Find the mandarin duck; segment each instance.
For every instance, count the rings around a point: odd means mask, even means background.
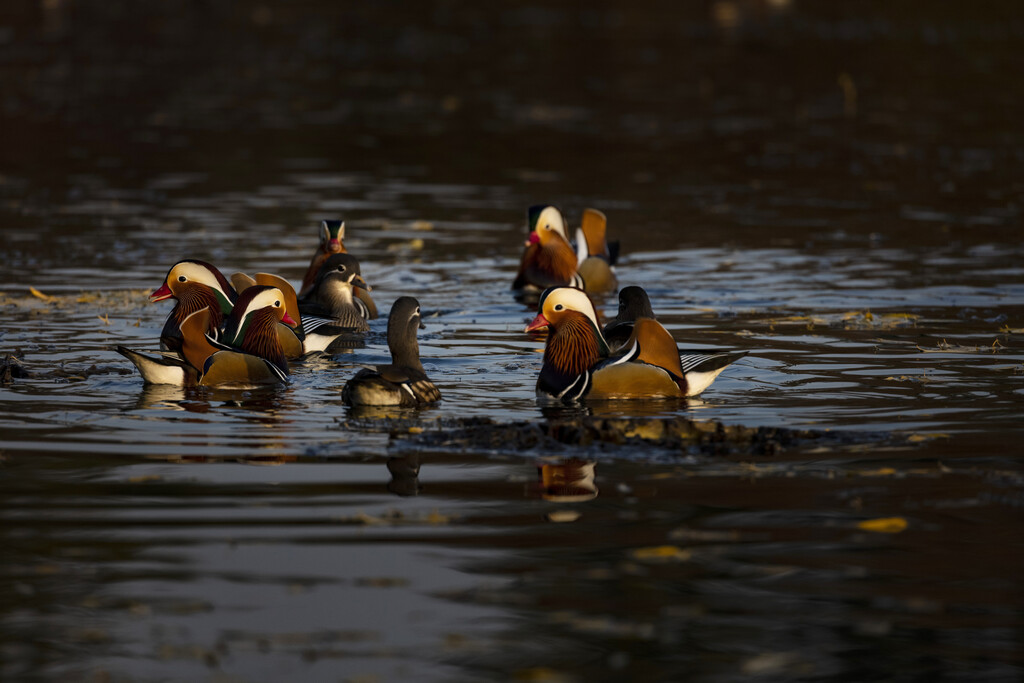
[[[571,245],[563,216],[556,207],[537,205],[528,208],[528,222],[530,232],[513,287],[517,290],[536,291],[550,287],[569,286],[592,293],[603,293],[614,290],[617,284],[611,262],[613,253],[605,241],[606,223],[604,213],[588,208],[584,212],[577,252]]]
[[[186,258],[170,268],[162,286],[150,295],[150,300],[154,302],[174,298],[176,302],[166,319],[160,337],[161,349],[180,352],[182,346],[180,327],[185,318],[191,314],[208,307],[210,308],[210,328],[206,331],[216,338],[226,315],[230,313],[237,298],[237,292],[217,268],[207,262]]]
[[[208,334],[213,309],[208,307],[187,316],[180,326],[182,344],[181,357],[168,353],[157,356],[149,356],[118,345],[116,351],[130,360],[139,370],[146,383],[188,386],[211,386],[241,389],[286,382],[288,377],[288,364],[275,328],[280,323],[293,322],[286,312],[283,293],[275,287],[254,286],[239,295],[236,305],[225,321],[224,334],[230,345],[217,341]]]
[[[603,335],[610,348],[614,350],[623,346],[632,336],[635,321],[640,318],[656,319],[647,292],[640,286],[626,286],[618,292],[618,309],[616,317],[605,325]]]
[[[274,286],[284,292],[288,314],[294,323],[290,324],[279,323],[277,329],[279,340],[289,359],[296,359],[308,354],[328,351],[329,347],[353,347],[362,345],[362,338],[353,334],[366,331],[359,326],[343,325],[333,318],[305,314],[306,306],[299,303],[290,283],[279,276],[266,273],[257,273],[254,278],[242,273],[234,273],[231,278],[238,292],[256,285]]]
[[[527,332],[549,328],[541,372],[536,387],[537,396],[570,402],[585,399],[644,399],[694,396],[706,389],[723,369],[747,352],[702,353],[680,356],[674,339],[662,325],[652,318],[637,318],[630,338],[620,353],[610,357],[607,342],[602,335],[593,303],[584,292],[569,286],[546,289],[539,300],[537,317],[525,328]]]
[[[303,279],[299,292],[299,297],[305,297],[312,288],[323,264],[330,255],[340,253],[347,253],[343,242],[345,235],[345,221],[333,220],[322,220],[320,227],[320,240],[318,248],[311,260]]]
[[[366,320],[377,318],[377,308],[370,297],[368,306],[365,299],[359,297],[360,290],[365,293],[369,288],[362,276],[359,262],[353,255],[345,253],[332,255],[323,262],[312,288],[300,302],[300,309],[303,314],[315,316],[333,321],[335,325],[365,332],[368,327]]]
[[[364,368],[345,384],[342,394],[343,403],[353,406],[390,406],[413,407],[436,402],[442,395],[426,375],[420,359],[416,332],[423,327],[419,303],[414,297],[402,296],[393,305],[388,318],[387,338],[392,360],[390,365],[378,366],[374,369]]]
[[[613,266],[617,262],[619,242],[608,243],[606,238],[607,228],[607,218],[603,212],[587,207],[582,214],[581,227],[577,229],[577,270],[585,284],[584,290],[593,293],[607,293],[615,290],[618,285]]]

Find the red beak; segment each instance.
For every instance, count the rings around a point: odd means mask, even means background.
[[[287,312],[283,312],[282,322],[288,325],[294,327],[298,325],[295,320],[290,317]]]
[[[529,332],[539,330],[544,328],[550,326],[550,322],[546,319],[542,313],[538,313],[538,314],[529,325],[525,328],[524,332]]]
[[[524,246],[529,247],[530,245],[538,243],[540,241],[539,234],[535,231],[530,233],[527,241],[524,244]]]
[[[329,240],[328,246],[331,251],[336,251],[340,250],[340,240],[333,238]]]
[[[164,300],[173,296],[173,294],[167,284],[165,283],[150,295],[151,302],[154,302]]]

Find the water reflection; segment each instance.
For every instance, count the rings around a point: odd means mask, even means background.
[[[391,480],[387,483],[387,490],[402,497],[419,495],[421,489],[419,475],[422,455],[416,451],[399,457],[389,458],[386,463],[387,469],[391,476]]]
[[[574,458],[544,460],[537,465],[538,482],[535,494],[547,501],[561,503],[575,503],[587,501],[597,497],[598,489],[595,483],[595,462]]]

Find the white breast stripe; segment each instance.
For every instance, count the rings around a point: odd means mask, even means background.
[[[415,394],[410,386],[408,382],[403,382],[399,384],[414,400],[418,400]]]
[[[264,359],[264,362],[279,379],[283,382],[288,382],[288,375],[280,368],[275,364]]]
[[[633,360],[639,353],[639,347],[638,340],[634,340],[634,343],[629,352],[609,365],[616,365],[628,362]]]
[[[219,334],[216,336],[211,336],[208,332],[205,336],[208,342],[214,347],[220,350],[237,351],[238,349],[219,340]]]
[[[359,297],[354,297],[353,300],[354,304],[358,310],[360,316],[363,318],[368,320],[370,318],[370,314],[367,306]]]
[[[582,228],[577,228],[576,233],[577,257],[577,268],[589,256],[588,249],[588,245]]]

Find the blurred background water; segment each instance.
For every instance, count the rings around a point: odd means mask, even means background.
[[[1024,19],[1015,3],[742,1],[610,3],[398,3],[14,0],[0,8],[0,351],[20,356],[29,375],[0,385],[0,678],[15,680],[816,680],[1018,680],[1023,676],[1021,555],[1024,284],[1022,273]],[[606,408],[596,412],[850,435],[828,445],[801,442],[771,456],[674,450],[644,445],[508,448],[420,447],[397,433],[468,417],[506,422],[543,420],[533,395],[542,343],[521,332],[533,313],[509,293],[525,232],[525,207],[538,201],[559,204],[573,223],[587,205],[603,210],[622,249],[620,283],[642,285],[682,348],[749,348],[698,401]],[[420,351],[445,400],[396,423],[342,407],[339,390],[359,366],[386,360],[385,320],[374,321],[364,348],[296,363],[289,387],[263,392],[192,392],[148,387],[112,346],[153,348],[168,307],[146,299],[178,258],[205,258],[228,272],[266,270],[300,281],[323,218],[340,218],[383,312],[403,293],[419,297],[426,315]],[[592,477],[552,493],[543,474],[580,459]]]

